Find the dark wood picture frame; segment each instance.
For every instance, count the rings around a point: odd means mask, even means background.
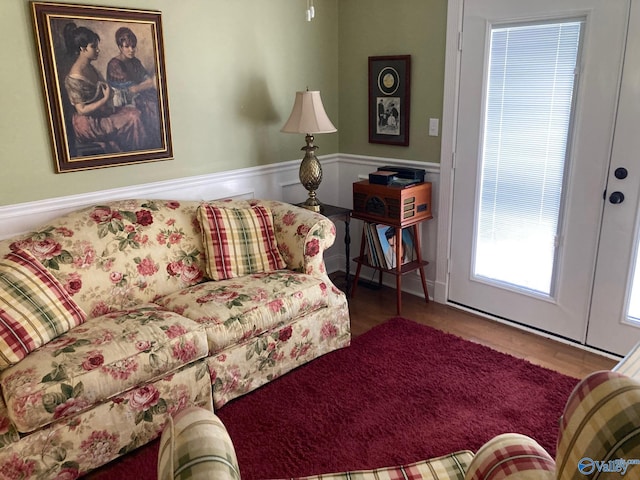
[[[375,143],[404,146],[409,146],[410,106],[410,79],[411,55],[399,55],[397,56],[381,56],[369,57],[368,61],[369,93],[369,143]]]
[[[162,160],[173,159],[165,67],[161,13],[157,11],[38,2],[30,2],[51,136],[56,172],[60,173]]]

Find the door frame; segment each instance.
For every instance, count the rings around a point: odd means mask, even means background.
[[[436,274],[433,297],[436,302],[447,304],[448,300],[450,247],[451,242],[453,192],[453,176],[455,165],[454,155],[457,135],[457,120],[459,81],[461,54],[461,37],[463,18],[463,0],[448,0],[447,17],[443,108],[441,136],[440,175],[438,207],[437,238],[436,253]]]
[[[437,222],[436,267],[436,275],[433,293],[434,301],[452,306],[504,324],[589,351],[610,358],[616,359],[620,357],[580,343],[565,339],[543,331],[503,319],[452,303],[448,300],[449,282],[449,262],[451,250],[451,238],[453,214],[453,186],[455,166],[455,151],[457,138],[459,78],[460,72],[464,0],[448,0],[447,15],[445,62],[442,123],[441,136],[440,175]]]

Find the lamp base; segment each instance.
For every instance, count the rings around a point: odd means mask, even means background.
[[[317,199],[317,198],[314,199],[308,198],[305,202],[297,204],[299,206],[306,209],[313,211],[317,213],[322,213],[324,209],[324,207]]]
[[[318,147],[313,145],[314,137],[310,133],[305,136],[306,144],[301,150],[305,151],[305,155],[300,165],[299,172],[299,178],[302,184],[309,193],[307,200],[301,205],[302,207],[320,213],[323,207],[317,198],[316,192],[322,180],[322,166],[316,157],[314,152]]]

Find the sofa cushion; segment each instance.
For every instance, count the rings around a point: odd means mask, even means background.
[[[240,279],[232,279],[215,282],[206,282],[155,300],[163,307],[193,320],[205,326],[211,354],[216,353],[230,345],[245,341],[277,326],[286,324],[296,318],[328,306],[330,301],[326,283],[321,278],[289,271],[277,271],[277,272],[248,275]]]
[[[0,381],[9,416],[20,432],[29,432],[59,419],[90,408],[94,405],[134,387],[143,385],[207,355],[206,336],[202,326],[173,312],[164,311],[153,303],[134,309],[112,313],[90,320],[31,353],[18,364],[7,369],[0,374]]]
[[[5,255],[0,261],[0,370],[17,363],[32,351],[87,320],[85,314],[72,299],[62,286],[34,256],[25,251],[18,250]]]
[[[127,309],[142,303],[151,302],[154,298],[200,282],[204,276],[204,256],[196,213],[200,201],[122,200],[77,210],[56,218],[49,223],[21,237],[0,242],[0,251],[8,247],[26,250],[33,254],[65,288],[89,318]]]
[[[0,448],[0,477],[4,480],[12,479],[37,480],[62,480],[99,478],[116,479],[122,476],[105,473],[88,473],[110,461],[134,450],[160,436],[168,417],[192,405],[212,410],[211,387],[207,368],[204,360],[198,360],[190,364],[142,386],[136,387],[111,398],[89,410],[47,426]],[[139,465],[133,465],[141,473],[146,469]]]
[[[263,206],[257,205],[247,208],[234,208],[220,207],[205,203],[198,208],[198,217],[201,227],[206,258],[205,268],[208,275],[212,280],[220,280],[238,277],[250,274],[284,269],[286,265],[278,249],[275,236],[271,211]]]

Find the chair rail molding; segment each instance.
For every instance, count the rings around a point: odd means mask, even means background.
[[[298,177],[299,160],[281,163],[182,178],[58,197],[4,206],[0,206],[0,239],[23,233],[51,219],[79,208],[102,202],[134,198],[196,200],[205,201],[226,198],[262,198],[295,202],[305,198],[306,191],[299,182]],[[322,157],[323,165],[329,177],[338,175],[331,171],[338,168],[338,155]],[[326,182],[326,196],[334,198],[338,191],[332,191],[333,182]]]

